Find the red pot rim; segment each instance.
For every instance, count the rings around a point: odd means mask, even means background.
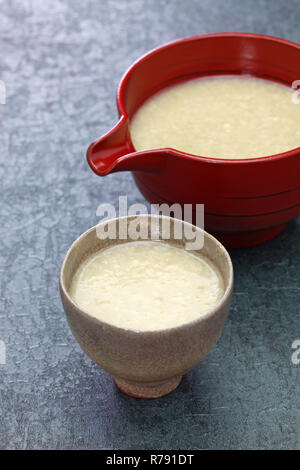
[[[273,36],[261,34],[241,32],[219,32],[192,36],[183,38],[163,44],[147,52],[132,63],[123,75],[118,86],[116,100],[121,119],[128,119],[128,114],[124,102],[124,91],[130,77],[139,66],[142,63],[152,56],[168,48],[185,42],[189,42],[218,37],[252,38],[266,40],[272,42],[286,45],[300,50],[300,45],[294,42],[288,40]],[[298,147],[282,153],[261,157],[242,159],[216,158],[197,155],[184,152],[171,148],[159,148],[159,150],[168,152],[174,156],[190,160],[195,160],[208,163],[219,164],[225,163],[249,165],[258,163],[259,162],[264,163],[281,160],[298,155],[300,150],[300,145]],[[158,150],[158,149],[154,148],[146,151]]]

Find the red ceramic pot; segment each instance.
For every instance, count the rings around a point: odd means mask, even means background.
[[[261,158],[231,160],[210,158],[188,154],[170,148],[149,150],[136,152],[130,139],[129,128],[130,119],[141,104],[154,93],[163,88],[179,81],[202,75],[246,73],[278,81],[290,86],[294,80],[300,79],[300,45],[274,37],[244,33],[218,33],[187,38],[164,45],[148,53],[134,63],[121,79],[117,94],[117,103],[120,119],[116,126],[108,133],[90,145],[87,152],[88,163],[96,174],[103,176],[113,172],[131,170],[139,190],[152,203],[175,202],[183,204],[205,203],[205,229],[212,233],[228,247],[240,247],[258,244],[271,238],[281,231],[287,222],[300,214],[300,147],[284,153]]]

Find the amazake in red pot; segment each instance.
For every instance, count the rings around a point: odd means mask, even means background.
[[[205,229],[212,233],[228,247],[242,247],[261,243],[273,237],[282,230],[287,222],[300,214],[300,148],[276,155],[255,159],[215,159],[192,155],[172,149],[155,149],[136,152],[131,141],[129,131],[129,121],[143,101],[159,90],[181,80],[203,75],[242,73],[252,74],[291,85],[294,80],[300,79],[300,45],[274,37],[244,33],[219,33],[182,39],[157,48],[136,61],[123,76],[117,92],[117,103],[120,119],[116,126],[108,133],[90,145],[87,152],[87,159],[93,171],[100,176],[119,171],[132,171],[137,185],[144,196],[152,203],[174,203],[189,204],[203,203],[205,207]]]

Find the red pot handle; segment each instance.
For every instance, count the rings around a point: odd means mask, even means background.
[[[166,149],[155,149],[136,152],[131,142],[129,134],[129,120],[123,115],[117,124],[106,134],[89,145],[87,152],[87,160],[92,170],[99,176],[104,176],[113,172],[130,170],[131,171],[159,171],[162,167],[164,160],[163,154]]]

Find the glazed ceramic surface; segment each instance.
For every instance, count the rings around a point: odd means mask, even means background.
[[[224,281],[225,293],[215,308],[191,322],[172,328],[148,331],[138,331],[121,328],[104,322],[78,308],[68,294],[72,279],[81,262],[87,259],[90,255],[113,245],[130,241],[131,240],[102,240],[97,237],[95,226],[76,240],[67,253],[62,266],[60,277],[60,288],[62,300],[68,322],[74,336],[88,356],[112,375],[120,388],[127,393],[139,397],[157,397],[167,394],[177,386],[182,376],[203,358],[214,345],[220,336],[229,310],[233,285],[233,271],[230,257],[222,245],[210,235],[204,232],[204,244],[200,252],[213,262],[219,271]],[[142,215],[139,219],[140,224],[147,224],[149,239],[151,235],[151,223],[154,217],[163,219],[159,216]],[[184,249],[186,240],[184,236],[179,240],[172,239],[166,242]],[[170,218],[172,235],[175,225],[187,223],[179,220]],[[114,219],[103,224],[111,224],[117,222],[117,228],[120,219]],[[125,218],[128,224],[135,216]],[[197,251],[192,252],[197,255]]]
[[[91,144],[87,153],[87,159],[94,172],[101,176],[112,172],[129,170],[133,172],[136,184],[144,196],[152,203],[205,203],[205,227],[228,246],[239,247],[257,244],[272,238],[284,228],[286,222],[300,214],[300,188],[298,175],[300,170],[300,147],[281,154],[261,158],[229,160],[208,158],[188,154],[171,149],[156,149],[136,152],[130,139],[129,128],[130,119],[142,103],[154,93],[165,87],[193,77],[220,74],[238,74],[245,73],[272,80],[291,86],[294,81],[300,78],[300,46],[285,40],[267,36],[245,33],[218,33],[179,40],[151,51],[132,65],[121,80],[117,95],[117,104],[121,120],[110,132]]]

